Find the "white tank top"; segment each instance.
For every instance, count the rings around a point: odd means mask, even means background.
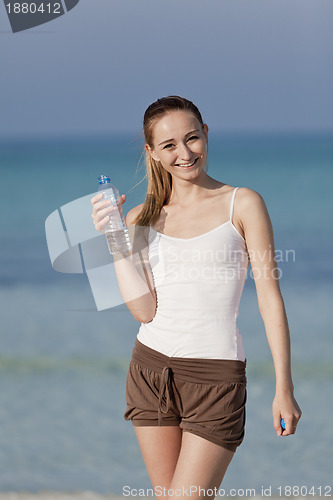
[[[249,262],[245,241],[232,223],[234,199],[237,188],[235,188],[232,195],[229,221],[197,237],[185,239],[164,235],[150,227],[148,241],[149,247],[148,252],[157,298],[157,308],[155,316],[151,322],[141,324],[137,337],[140,342],[153,349],[171,357],[245,360],[242,338],[236,323],[240,301],[246,278]]]

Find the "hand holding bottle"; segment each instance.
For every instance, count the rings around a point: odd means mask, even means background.
[[[110,183],[110,177],[102,174],[99,178],[99,189],[101,196],[100,198],[94,197],[92,201],[96,202],[93,211],[93,215],[95,227],[98,230],[105,233],[110,254],[126,257],[131,255],[132,246],[122,208],[122,203],[125,201],[126,197],[120,197],[118,189]],[[94,212],[96,205],[102,208],[102,203],[104,202],[103,209],[98,212],[99,213]],[[95,218],[99,220],[95,223]],[[96,214],[94,218],[94,213]]]
[[[94,224],[96,230],[104,234],[105,232],[105,226],[109,220],[110,214],[115,208],[110,202],[110,200],[104,200],[102,193],[99,193],[93,197],[91,201],[93,207],[92,216]],[[126,195],[124,194],[120,196],[120,201],[122,205],[126,200]]]

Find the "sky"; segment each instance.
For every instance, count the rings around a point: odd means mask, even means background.
[[[198,106],[211,133],[333,133],[333,0],[120,0],[80,0],[77,6],[63,16],[39,27],[12,34],[3,1],[0,5],[0,139],[88,136],[97,136],[128,132],[141,132],[144,112],[150,103],[163,96],[177,94],[192,100]]]

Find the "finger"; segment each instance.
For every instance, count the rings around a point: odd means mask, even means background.
[[[116,208],[115,206],[108,206],[102,209],[97,212],[96,217],[97,222],[103,218],[108,214],[109,214],[113,211],[117,209]]]
[[[278,436],[280,436],[282,432],[282,430],[280,420],[280,414],[278,413],[274,413],[273,416],[273,422],[274,428]]]
[[[97,201],[102,198],[103,194],[102,193],[98,193],[91,199],[91,203],[93,204]]]
[[[294,433],[296,429],[295,424],[292,417],[285,417],[285,429],[282,433],[283,436],[286,436]]]
[[[102,199],[104,200],[99,201],[94,204],[94,209],[99,210],[104,207],[107,206],[108,206],[112,203],[111,202],[110,200],[106,200]]]
[[[123,194],[120,196],[120,200],[122,204],[126,201],[126,196],[127,195]]]
[[[107,216],[96,224],[95,223],[95,227],[98,231],[103,232],[106,224],[109,220],[109,216]]]
[[[110,200],[103,200],[99,202],[96,202],[93,207],[92,217],[94,218],[103,210],[101,209],[109,208],[111,203]]]
[[[110,212],[115,208],[113,207],[109,208],[107,208],[103,210],[100,210],[93,219],[94,221],[95,226],[99,225],[103,220],[109,221],[110,219]]]
[[[292,429],[289,433],[287,430],[283,430],[282,435],[283,436],[287,436],[295,434],[297,427],[296,427],[292,428]]]
[[[294,417],[292,424],[292,434],[296,434],[295,433],[297,429],[298,422],[300,417],[296,416],[297,417]]]

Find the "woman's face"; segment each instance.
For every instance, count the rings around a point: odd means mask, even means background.
[[[167,113],[154,124],[153,129],[153,149],[146,143],[146,149],[156,161],[160,161],[162,165],[169,173],[178,177],[190,179],[197,176],[199,172],[201,172],[205,165],[207,157],[208,129],[206,123],[203,128],[200,123],[193,113],[188,111],[176,110]]]

